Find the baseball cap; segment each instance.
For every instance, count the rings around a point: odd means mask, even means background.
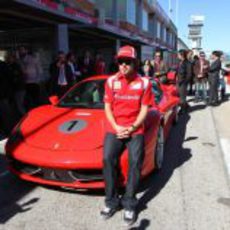
[[[119,49],[116,57],[117,59],[122,58],[138,59],[137,58],[137,56],[135,48],[131,46],[127,45],[128,46],[124,46]]]

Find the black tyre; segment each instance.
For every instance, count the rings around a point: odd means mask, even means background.
[[[155,167],[158,171],[159,170],[163,167],[162,166],[164,158],[164,130],[162,125],[161,125],[158,130],[157,138],[157,142],[154,154],[155,162]]]
[[[176,125],[178,123],[179,119],[179,108],[177,105],[174,109],[175,113],[175,116],[173,120],[173,125]]]

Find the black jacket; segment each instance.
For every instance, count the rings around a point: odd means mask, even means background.
[[[8,99],[10,97],[11,91],[11,83],[9,75],[8,68],[6,63],[0,60],[0,100],[4,99]]]
[[[57,92],[58,84],[59,72],[60,70],[57,65],[57,64],[56,60],[55,62],[51,63],[49,70],[50,74],[50,81],[49,79],[50,90],[52,94]],[[69,65],[65,64],[65,75],[68,87],[71,87],[73,84],[74,80],[72,71]]]
[[[177,73],[178,77],[177,80],[178,78],[178,83],[179,85],[186,84],[188,83],[192,74],[191,71],[192,67],[191,69],[191,63],[187,60],[183,60],[179,65]]]
[[[221,63],[220,59],[219,59],[215,60],[215,61],[211,63],[209,70],[209,77],[210,79],[217,78],[218,80],[220,73],[221,67]]]
[[[12,84],[12,88],[14,91],[23,90],[25,89],[25,81],[21,67],[18,63],[14,62],[15,63],[8,63],[8,74],[11,80]]]
[[[91,59],[90,57],[89,62],[87,66],[84,62],[84,58],[80,58],[79,63],[79,68],[82,75],[82,77],[83,79],[93,75],[95,74],[95,61],[94,63],[93,59]]]

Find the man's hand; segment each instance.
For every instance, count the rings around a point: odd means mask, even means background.
[[[125,138],[125,134],[127,131],[126,132],[127,128],[128,127],[119,126],[121,125],[116,125],[114,128],[116,132],[118,138],[121,139]]]
[[[123,127],[119,126],[120,128],[119,127],[117,131],[116,129],[117,133],[117,137],[118,139],[122,139],[130,137],[131,134],[134,130],[132,126],[130,127]]]

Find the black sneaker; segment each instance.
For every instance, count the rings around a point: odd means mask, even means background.
[[[112,208],[105,206],[104,208],[100,213],[101,217],[105,220],[108,219],[113,216],[118,209],[116,208]]]
[[[133,225],[131,224],[135,223],[137,216],[136,217],[136,212],[133,210],[124,210],[124,217],[123,217],[125,222],[128,226]]]

